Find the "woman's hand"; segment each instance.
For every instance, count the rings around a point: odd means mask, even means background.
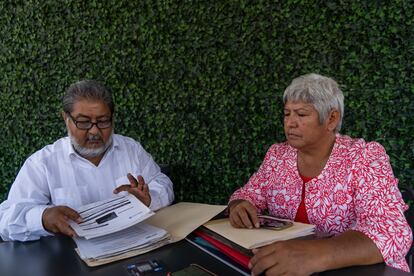
[[[229,211],[229,216],[230,222],[233,227],[240,228],[248,228],[250,229],[254,227],[259,228],[260,227],[259,220],[257,216],[257,212],[255,207],[248,201],[244,200],[234,200],[230,202],[228,207]]]
[[[116,188],[113,192],[116,194],[122,191],[127,191],[127,192],[132,194],[136,197],[147,206],[150,206],[151,201],[151,197],[149,192],[149,188],[147,184],[145,182],[142,176],[140,175],[137,176],[137,179],[132,176],[132,174],[128,173],[127,177],[130,182],[129,186],[128,184],[122,185]]]
[[[378,248],[370,238],[361,232],[353,230],[349,230],[332,238],[313,240],[297,240],[279,241],[267,246],[253,250],[254,255],[250,261],[249,267],[252,271],[252,275],[259,275],[263,273],[267,275],[308,275],[317,272],[358,265],[366,265],[379,263],[384,261],[382,256]]]
[[[287,241],[280,241],[258,249],[253,249],[254,256],[250,259],[249,267],[252,271],[252,275],[262,275],[262,273],[268,275],[309,275],[318,270],[316,264],[323,259],[318,253],[317,247],[308,241],[298,240],[291,240]]]

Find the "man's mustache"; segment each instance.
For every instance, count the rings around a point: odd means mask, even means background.
[[[88,135],[88,136],[87,140],[90,141],[103,141],[102,137],[99,135]]]

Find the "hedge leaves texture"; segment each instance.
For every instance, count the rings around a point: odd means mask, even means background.
[[[104,81],[113,91],[116,104],[115,132],[138,139],[158,163],[170,164],[177,200],[224,204],[234,189],[244,184],[260,164],[269,146],[284,139],[282,124],[282,93],[293,78],[306,73],[314,72],[333,77],[343,88],[345,95],[345,117],[342,133],[380,142],[387,150],[399,183],[414,186],[414,118],[414,5],[413,1],[133,1],[75,1],[26,0],[26,1],[0,1],[0,132],[0,195],[4,199],[13,179],[29,154],[67,134],[60,116],[62,96],[66,87],[77,80],[88,78]]]

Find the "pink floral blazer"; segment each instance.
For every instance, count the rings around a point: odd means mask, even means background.
[[[393,174],[388,155],[380,144],[375,142],[366,142],[362,139],[353,139],[347,136],[337,135],[331,155],[320,175],[308,182],[305,187],[305,205],[310,223],[316,225],[318,231],[339,234],[349,230],[360,231],[373,240],[379,249],[387,265],[407,271],[409,270],[405,257],[412,243],[412,233],[403,213],[409,208],[403,201],[397,185],[398,181]],[[266,209],[274,216],[285,218],[294,219],[300,203],[303,183],[299,175],[297,167],[297,150],[285,143],[271,145],[262,164],[257,172],[253,174],[246,185],[239,189],[231,196],[230,200],[243,199],[250,201],[261,212]]]

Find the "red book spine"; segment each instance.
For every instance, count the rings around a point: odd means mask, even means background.
[[[233,248],[223,243],[204,233],[200,231],[195,231],[194,233],[202,238],[218,249],[223,253],[239,264],[248,269],[248,265],[250,260],[250,257]]]

